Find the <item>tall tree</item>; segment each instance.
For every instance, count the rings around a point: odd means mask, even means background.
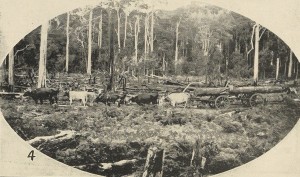
[[[293,62],[293,53],[291,49],[290,50],[289,62],[288,73],[288,78],[291,78],[292,76]]]
[[[134,42],[135,44],[135,51],[134,64],[137,65],[138,61],[138,43],[140,28],[140,16],[138,15],[136,15],[136,18],[134,26],[135,38]]]
[[[93,14],[93,10],[92,8],[89,14],[89,25],[88,29],[89,27],[88,34],[88,55],[87,70],[87,74],[90,75],[91,75],[91,69],[92,65],[91,67],[92,63],[91,59],[92,53],[92,20]]]
[[[11,91],[13,91],[14,81],[14,47],[9,53],[9,63],[8,61],[9,66],[8,71],[9,69],[8,76],[8,83],[11,88]]]
[[[108,9],[108,33],[109,37],[108,38],[109,46],[109,50],[110,68],[110,79],[109,84],[107,90],[115,90],[114,78],[115,64],[114,57],[115,59],[114,52],[114,27],[112,11]]]
[[[175,36],[176,34],[175,41],[175,58],[174,60],[175,74],[177,70],[178,58],[178,39],[179,31],[179,27],[181,20],[181,16],[180,18],[176,23],[176,32]]]
[[[254,63],[254,74],[253,79],[256,84],[258,81],[258,74],[259,70],[258,72],[259,58],[259,34],[260,26],[257,22],[256,24],[255,31],[255,48]]]
[[[71,13],[67,12],[67,19],[66,34],[67,38],[66,43],[66,67],[65,67],[67,74],[69,71],[69,37],[70,33],[69,32],[70,18],[70,14]]]
[[[40,51],[39,68],[38,82],[37,87],[37,88],[46,87],[46,70],[47,52],[47,43],[48,33],[49,23],[48,21],[43,24],[42,23],[41,30],[41,34]]]

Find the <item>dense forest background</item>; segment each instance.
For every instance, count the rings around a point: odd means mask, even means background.
[[[205,76],[208,80],[212,81],[221,77],[238,78],[249,78],[253,77],[254,49],[254,27],[256,23],[238,14],[214,6],[197,3],[171,11],[161,10],[156,7],[167,5],[162,1],[155,3],[144,1],[126,0],[108,1],[96,7],[81,8],[61,15],[49,21],[49,26],[47,32],[46,69],[48,73],[64,72],[73,73],[88,73],[104,72],[111,73],[112,68],[118,74],[126,71],[134,76],[155,74],[156,75],[174,75]],[[275,78],[276,72],[276,64],[279,60],[279,78],[284,79],[297,77],[298,69],[298,61],[286,44],[273,33],[264,27],[259,27],[259,79]],[[16,71],[22,71],[33,68],[37,72],[39,67],[41,32],[41,26],[22,39],[14,48],[15,66]],[[91,59],[91,66],[88,65]]]

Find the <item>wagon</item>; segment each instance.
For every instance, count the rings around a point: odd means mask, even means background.
[[[202,88],[197,88],[192,91],[192,100],[209,106],[212,108],[226,108],[230,106],[233,102],[234,100],[239,101],[245,106],[254,107],[260,105],[266,104],[267,100],[264,94],[277,93],[281,93],[285,92],[289,90],[289,88],[278,86],[248,86],[246,87],[228,87],[206,88],[208,87]],[[184,89],[183,93],[184,92],[188,89],[189,85]]]

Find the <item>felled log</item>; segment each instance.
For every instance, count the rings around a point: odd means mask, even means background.
[[[220,87],[222,88],[198,88],[194,90],[194,94],[197,96],[207,96],[214,95],[227,94],[229,92],[229,88],[225,87]]]
[[[172,85],[182,86],[186,85],[177,81],[172,81],[168,80],[166,81],[162,84],[167,85]]]
[[[49,141],[55,141],[53,140],[61,141],[71,139],[74,137],[75,133],[75,131],[70,130],[66,130],[64,131],[60,131],[60,133],[55,135],[49,136],[42,136],[36,137],[32,139],[27,141],[30,144],[36,146],[41,144],[42,143]]]
[[[144,177],[148,177],[152,176],[155,177],[159,177],[163,176],[163,171],[164,153],[164,149],[160,149],[156,147],[150,147],[148,151],[146,162],[143,175],[141,176]]]
[[[111,163],[104,163],[96,164],[98,163],[87,164],[76,166],[72,166],[81,170],[85,170],[90,171],[88,170],[96,171],[107,176],[111,176],[117,173],[121,173],[122,176],[127,174],[131,174],[133,172],[132,168],[134,165],[138,160],[137,159],[134,159],[130,160],[122,160],[117,162]]]
[[[103,170],[113,170],[113,168],[115,168],[127,166],[131,166],[137,162],[137,159],[134,159],[130,160],[122,160],[117,162],[111,163],[100,163],[99,168]]]
[[[248,87],[233,87],[229,92],[234,94],[247,93],[282,93],[284,90],[284,88],[279,86],[250,86]]]

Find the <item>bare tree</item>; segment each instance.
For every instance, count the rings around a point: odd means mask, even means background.
[[[292,76],[293,61],[293,53],[291,49],[290,52],[289,62],[288,73],[288,78],[291,78]]]
[[[68,11],[67,15],[67,19],[66,34],[67,38],[66,45],[66,71],[68,74],[69,68],[69,34],[70,36],[69,31],[70,18],[70,14]]]
[[[12,49],[9,53],[9,60],[8,65],[9,63],[9,67],[8,70],[9,68],[8,75],[8,83],[11,88],[11,91],[13,91],[14,81],[14,49]]]
[[[178,57],[178,39],[179,31],[179,27],[181,20],[181,18],[177,21],[176,26],[176,31],[175,46],[175,58],[174,62],[175,68],[175,73],[177,69]]]
[[[91,8],[89,16],[89,23],[88,38],[88,55],[87,70],[87,74],[91,75],[91,63],[92,65],[91,61],[92,45],[92,21],[93,11]]]
[[[41,30],[41,34],[40,51],[39,69],[38,81],[37,88],[46,87],[46,69],[47,51],[47,39],[48,33],[49,23],[48,21],[43,24],[42,23]]]

